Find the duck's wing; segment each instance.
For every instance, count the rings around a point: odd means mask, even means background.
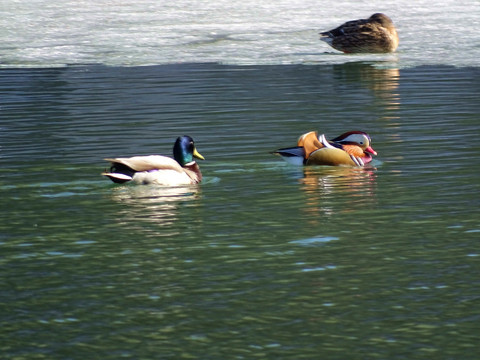
[[[334,37],[343,36],[354,33],[359,32],[362,27],[369,22],[368,21],[367,19],[360,19],[358,20],[354,20],[346,22],[343,24],[335,28],[328,31],[322,32],[321,31],[320,35],[329,37],[333,38]]]
[[[378,32],[363,32],[351,34],[347,36],[336,37],[331,40],[331,46],[341,51],[348,53],[380,53],[394,51],[392,50],[396,47],[391,45],[391,40],[383,30]]]
[[[173,170],[180,172],[183,172],[184,170],[180,164],[172,158],[164,156],[158,155],[151,155],[147,156],[138,156],[126,158],[108,158],[104,160],[109,161],[113,164],[121,164],[126,166],[137,172],[166,169]]]

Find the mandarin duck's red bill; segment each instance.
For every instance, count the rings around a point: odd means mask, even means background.
[[[277,150],[273,153],[280,155],[287,162],[297,165],[317,165],[340,166],[363,166],[372,161],[372,155],[377,155],[376,151],[371,147],[371,138],[367,133],[360,131],[353,131],[347,132],[331,140],[327,140],[323,134],[319,136],[316,131],[312,131],[300,136],[295,147],[285,148]]]
[[[347,53],[386,53],[393,52],[397,49],[399,42],[398,34],[392,21],[389,17],[381,13],[375,13],[367,19],[362,19],[349,21],[343,24],[338,27],[328,31],[320,33],[320,39],[328,44],[335,49]]]

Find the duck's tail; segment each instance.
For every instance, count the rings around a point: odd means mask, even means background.
[[[104,172],[104,173],[100,174],[109,178],[115,183],[119,183],[121,184],[132,180],[134,179],[130,176],[125,174],[119,173],[113,173]]]
[[[279,155],[287,162],[294,165],[299,165],[299,166],[303,165],[304,160],[305,156],[305,151],[303,147],[293,147],[289,148],[285,148],[279,149],[273,152],[273,154],[278,155]]]

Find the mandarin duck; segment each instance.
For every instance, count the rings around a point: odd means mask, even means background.
[[[375,13],[367,19],[362,19],[349,21],[331,30],[320,33],[320,40],[324,41],[337,50],[347,53],[386,53],[393,52],[397,49],[399,41],[398,35],[392,20],[384,14],[380,13]]]
[[[331,140],[327,140],[323,134],[320,137],[316,131],[311,131],[299,137],[296,147],[286,148],[277,150],[273,153],[280,155],[285,160],[290,163],[298,165],[321,165],[340,166],[338,165],[363,166],[372,161],[372,155],[377,155],[376,151],[371,147],[371,141],[370,137],[367,133],[360,131],[353,131],[347,132]]]
[[[169,157],[160,155],[137,156],[126,158],[109,158],[104,159],[112,164],[108,172],[101,173],[116,183],[123,183],[132,181],[138,184],[150,184],[170,186],[179,186],[199,183],[202,179],[202,175],[199,166],[193,158],[204,160],[204,157],[196,150],[193,139],[188,136],[182,136],[177,138],[173,148],[173,159]]]

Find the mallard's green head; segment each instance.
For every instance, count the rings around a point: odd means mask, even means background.
[[[194,161],[193,159],[194,157],[199,159],[204,160],[204,157],[196,150],[193,139],[189,136],[184,136],[178,137],[174,145],[173,150],[174,159],[182,166],[184,166],[189,163]]]

